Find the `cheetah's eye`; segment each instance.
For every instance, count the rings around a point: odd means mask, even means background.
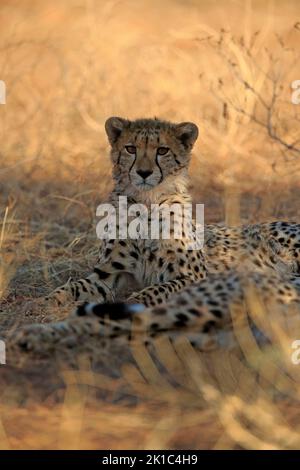
[[[131,145],[127,145],[129,146],[125,146],[126,151],[130,154],[135,154],[136,152],[136,147]]]
[[[164,147],[159,147],[157,150],[157,154],[160,155],[166,155],[168,153],[169,149],[170,148]]]

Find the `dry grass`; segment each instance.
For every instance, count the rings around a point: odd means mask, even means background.
[[[199,125],[200,133],[192,165],[192,188],[195,200],[206,203],[206,222],[224,221],[236,223],[240,218],[251,221],[268,220],[272,218],[299,219],[300,171],[299,148],[300,106],[291,105],[291,81],[299,79],[300,37],[298,2],[223,1],[207,2],[200,0],[101,0],[64,0],[55,3],[39,0],[2,0],[0,8],[0,77],[7,85],[7,104],[0,107],[1,148],[0,153],[0,254],[1,334],[21,324],[54,319],[64,314],[33,302],[28,309],[26,302],[44,294],[67,279],[88,272],[96,256],[95,208],[111,188],[109,159],[103,124],[108,115],[118,115],[130,118],[153,115],[176,121],[193,120]],[[74,380],[85,385],[70,385],[70,377],[43,362],[19,368],[1,367],[0,448],[165,448],[210,448],[259,447],[294,448],[299,446],[299,429],[293,428],[297,420],[298,384],[288,404],[274,402],[263,388],[250,408],[245,409],[247,384],[256,383],[257,376],[246,369],[237,381],[239,367],[219,357],[209,360],[219,375],[218,382],[204,388],[210,379],[199,372],[199,363],[207,360],[183,348],[181,354],[171,354],[175,362],[181,357],[175,371],[185,379],[179,388],[169,387],[150,361],[140,365],[145,374],[153,373],[145,385],[135,366],[123,369],[119,362],[115,365],[117,380],[107,379],[103,357],[99,373],[92,373],[88,365],[80,366],[78,371],[87,370],[85,378],[75,373]],[[265,419],[257,420],[263,409]],[[294,371],[294,384],[299,379]]]

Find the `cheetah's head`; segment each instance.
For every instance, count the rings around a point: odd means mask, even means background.
[[[114,170],[114,178],[122,180],[126,187],[144,191],[150,190],[175,176],[186,172],[188,167],[192,148],[198,136],[198,129],[196,125],[190,122],[176,124],[156,119],[140,119],[131,121],[117,117],[110,117],[105,124],[105,128],[111,147],[111,154]]]

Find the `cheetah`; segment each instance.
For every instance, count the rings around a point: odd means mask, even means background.
[[[111,157],[115,186],[107,201],[119,213],[120,196],[126,196],[128,208],[140,203],[150,210],[152,204],[156,204],[159,208],[170,207],[174,204],[191,204],[191,197],[187,189],[188,181],[188,169],[192,147],[198,136],[198,129],[195,124],[188,122],[175,124],[155,119],[142,119],[131,121],[115,117],[106,120],[105,128],[111,148]],[[122,297],[122,293],[133,285],[136,290],[158,286],[159,293],[168,296],[192,282],[203,279],[206,274],[204,255],[199,249],[189,257],[185,248],[186,238],[176,239],[171,235],[170,239],[125,239],[115,238],[102,240],[98,258],[93,273],[87,277],[76,281],[70,280],[63,286],[55,290],[50,296],[59,302],[69,298],[78,301],[96,301],[100,302],[115,301]]]
[[[81,346],[86,347],[92,337],[97,339],[97,349],[102,350],[112,341],[117,340],[124,344],[129,344],[134,341],[141,341],[147,346],[152,344],[156,337],[164,335],[173,341],[182,336],[186,337],[196,350],[207,352],[222,348],[237,351],[239,344],[233,324],[233,314],[239,322],[246,312],[247,322],[245,328],[249,327],[259,345],[264,346],[272,340],[272,328],[266,331],[262,330],[253,320],[247,305],[253,298],[260,301],[265,315],[273,323],[284,325],[288,318],[291,328],[292,320],[295,327],[299,329],[300,301],[300,283],[297,277],[286,279],[274,271],[267,276],[260,272],[245,272],[230,271],[216,274],[208,274],[205,279],[176,293],[164,304],[147,307],[141,304],[119,303],[85,303],[78,306],[71,316],[64,321],[47,324],[37,324],[23,328],[14,339],[13,346],[26,353],[49,354],[56,350],[64,351]]]
[[[99,252],[98,260],[92,273],[84,279],[70,280],[63,286],[57,289],[48,297],[61,302],[70,299],[81,302],[114,302],[127,297],[127,292],[132,293],[128,300],[132,303],[141,303],[150,306],[162,303],[175,293],[189,285],[203,280],[208,272],[219,272],[249,266],[255,271],[286,269],[296,273],[299,269],[300,251],[300,225],[283,222],[275,222],[270,224],[254,225],[232,228],[210,225],[205,227],[205,243],[203,251],[186,249],[190,239],[184,236],[178,240],[171,234],[169,239],[124,239],[116,238],[103,240]],[[176,204],[182,206],[191,203],[188,172],[192,148],[198,136],[198,128],[194,123],[186,122],[177,124],[156,119],[140,119],[133,121],[117,117],[110,117],[104,125],[111,148],[111,157],[115,186],[107,201],[119,212],[119,196],[126,196],[129,208],[139,203],[149,208],[154,203],[161,209]],[[270,252],[261,242],[261,238],[273,246]],[[280,256],[265,256],[265,252],[270,253],[276,251]]]
[[[217,339],[227,330],[232,337],[232,329],[226,329],[230,322],[230,304],[242,305],[244,297],[243,285],[250,280],[262,294],[264,302],[269,303],[275,299],[284,307],[291,303],[298,305],[299,293],[300,223],[273,222],[235,227],[212,225],[205,226],[205,236],[203,250],[187,250],[188,240],[184,237],[176,240],[173,235],[167,240],[147,239],[106,239],[101,245],[98,261],[91,276],[77,281],[70,280],[67,284],[55,290],[51,297],[61,302],[69,297],[81,304],[70,317],[64,321],[51,324],[29,326],[19,333],[16,342],[23,350],[44,350],[75,336],[79,340],[90,336],[131,338],[131,321],[141,323],[141,331],[149,331],[150,338],[167,330],[169,335],[176,335],[191,328],[196,330],[194,344],[203,349],[204,340],[211,344],[213,333]],[[120,195],[126,195],[130,206],[141,202],[148,207],[155,202],[158,206],[190,203],[188,171],[192,148],[198,136],[198,129],[195,124],[187,122],[176,124],[156,119],[141,119],[134,121],[113,117],[107,120],[105,127],[110,145],[115,185],[108,201],[117,209]],[[119,302],[129,285],[129,293],[124,304]]]

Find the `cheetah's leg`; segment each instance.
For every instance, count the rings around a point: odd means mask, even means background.
[[[179,253],[174,250],[175,258],[166,260],[165,265],[163,262],[163,258],[160,258],[158,262],[158,269],[161,268],[160,281],[158,284],[152,284],[137,292],[133,292],[127,300],[128,303],[132,303],[143,304],[148,307],[164,303],[168,301],[174,294],[178,293],[189,286],[205,279],[207,272],[205,257],[201,251],[191,252],[188,256],[181,251]],[[157,269],[154,265],[154,270]]]
[[[100,347],[105,341],[117,338],[120,341],[127,342],[133,340],[141,341],[147,344],[155,337],[166,332],[171,339],[181,334],[193,338],[198,338],[197,348],[207,342],[207,335],[214,334],[215,319],[213,315],[207,312],[203,317],[195,309],[184,313],[178,313],[178,306],[174,311],[170,305],[147,308],[139,304],[105,304],[87,303],[78,307],[74,314],[64,321],[46,324],[37,324],[24,327],[8,344],[8,348],[39,354],[45,354],[66,349],[75,348],[79,349],[88,345],[89,338],[96,337]],[[199,333],[203,335],[199,344]],[[196,345],[196,339],[192,342]]]
[[[140,268],[137,252],[131,244],[129,249],[127,240],[111,240],[106,244],[105,249],[99,258],[99,260],[92,273],[85,278],[80,279],[76,281],[70,280],[62,286],[54,290],[50,295],[46,297],[46,300],[53,299],[59,304],[63,303],[68,300],[82,301],[83,302],[88,301],[105,302],[114,301],[117,294],[124,283],[131,276],[137,276]]]
[[[133,304],[142,304],[148,307],[164,303],[173,295],[178,292],[179,292],[192,283],[196,280],[187,276],[183,276],[183,277],[162,283],[163,284],[152,285],[141,290],[141,291],[132,293],[127,300],[128,303]]]
[[[213,328],[214,321],[207,318],[206,324],[200,325],[195,325],[190,328],[176,326],[175,318],[166,317],[167,323],[172,324],[172,328],[158,327],[156,321],[160,321],[160,317],[149,310],[143,311],[140,317],[136,315],[143,306],[137,305],[131,305],[136,311],[128,310],[125,316],[130,315],[131,319],[115,320],[110,320],[106,325],[104,318],[97,318],[99,314],[99,307],[107,304],[98,304],[93,313],[94,318],[79,318],[51,324],[37,324],[28,326],[22,329],[13,340],[8,342],[8,350],[43,355],[53,354],[55,352],[63,353],[73,349],[82,350],[88,349],[89,341],[92,337],[97,338],[97,350],[101,351],[113,340],[117,340],[119,344],[127,344],[134,341],[148,345],[158,336],[165,335],[172,341],[184,337],[190,342],[192,346],[201,351],[208,351],[220,348],[231,349],[237,345],[232,329]],[[135,322],[139,325],[138,319],[147,314],[147,330],[143,319],[142,325],[133,328],[132,318],[135,317]],[[177,324],[183,325],[182,320],[177,320]]]
[[[65,321],[41,325],[31,325],[22,329],[13,340],[13,345],[26,352],[46,353],[57,349],[61,350],[65,347],[76,346],[80,347],[90,337],[98,337],[100,342],[106,338],[122,338],[127,341],[133,338],[147,342],[152,338],[167,331],[168,336],[177,335],[178,329],[182,330],[182,333],[210,335],[227,323],[223,318],[218,317],[207,309],[195,304],[195,295],[191,289],[187,289],[175,296],[171,302],[155,307],[147,308],[140,304],[132,304],[116,303],[112,304],[88,303],[79,306],[72,315]]]

